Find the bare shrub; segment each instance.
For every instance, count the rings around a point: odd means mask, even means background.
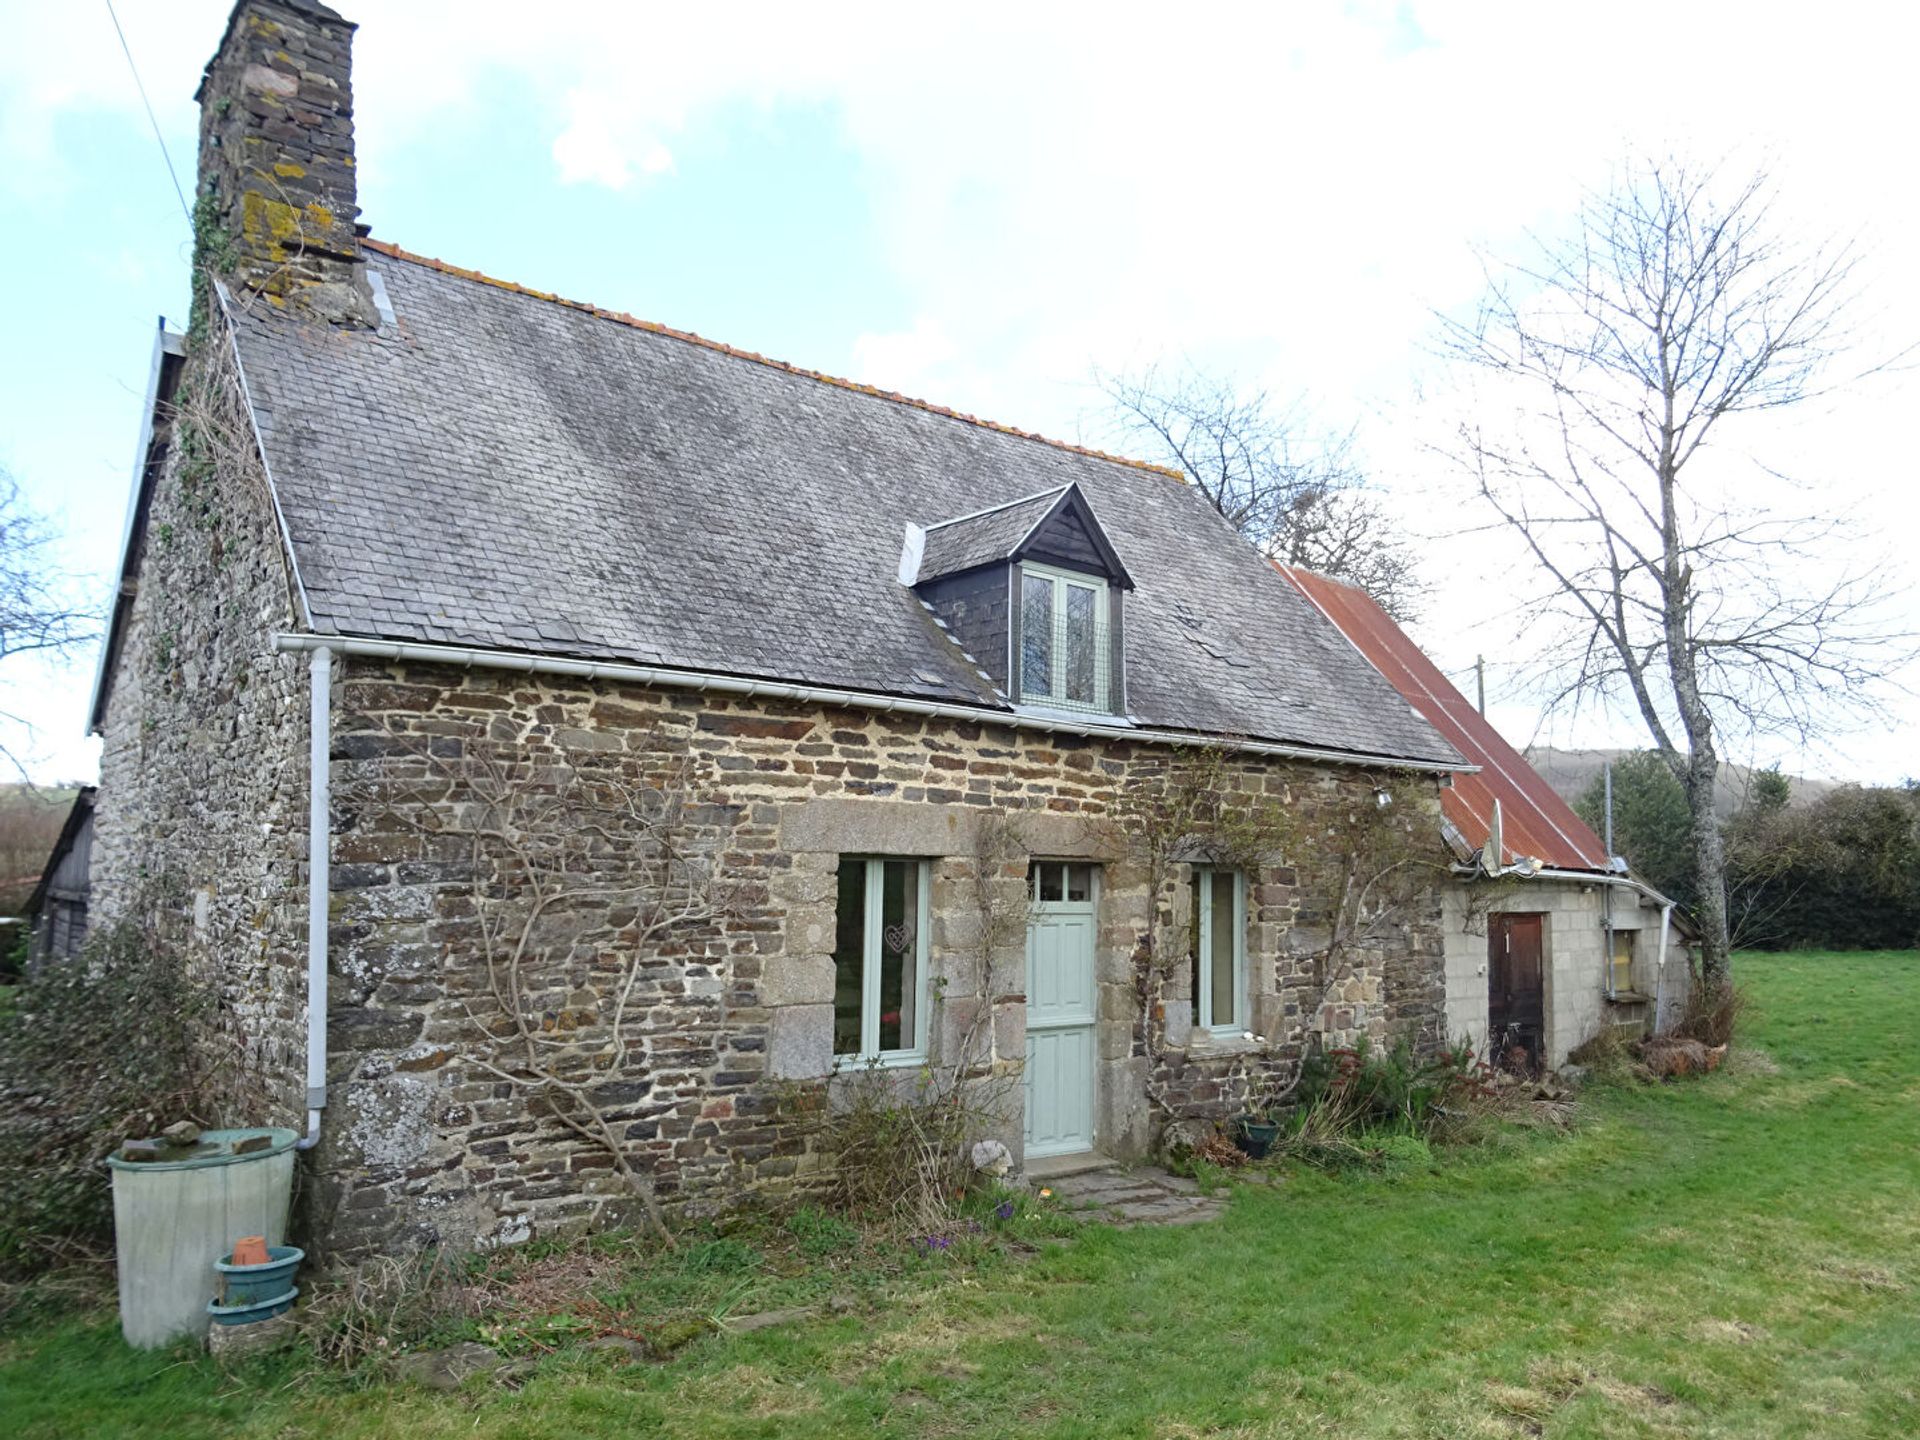
[[[944,1082],[930,1066],[907,1077],[875,1068],[847,1077],[826,1126],[823,1144],[833,1163],[832,1201],[845,1213],[871,1218],[895,1218],[918,1227],[936,1227],[951,1216],[954,1201],[964,1194],[974,1174],[970,1151],[993,1118],[968,1101],[961,1087]]]
[[[82,1247],[63,1244],[36,1251],[37,1270],[26,1278],[0,1278],[0,1336],[77,1314],[96,1313],[110,1308],[116,1301],[116,1278],[113,1261],[96,1247]]]
[[[305,1300],[297,1311],[301,1332],[320,1360],[347,1370],[383,1359],[410,1347],[437,1339],[484,1314],[483,1298],[464,1281],[464,1263],[447,1251],[429,1248],[409,1252],[373,1255],[357,1265],[330,1270],[323,1283],[305,1287]]]
[[[1680,1038],[1695,1040],[1708,1047],[1723,1047],[1731,1043],[1749,1002],[1745,994],[1730,979],[1698,978],[1686,998],[1679,1018],[1668,1033]]]
[[[1212,1135],[1203,1135],[1195,1142],[1190,1153],[1198,1164],[1217,1165],[1223,1169],[1236,1169],[1246,1163],[1246,1152],[1218,1131],[1213,1131]]]
[[[1719,1068],[1727,1049],[1725,1045],[1709,1047],[1697,1040],[1669,1035],[1648,1040],[1643,1049],[1644,1062],[1648,1073],[1655,1079],[1669,1079],[1709,1073]]]
[[[198,1040],[198,1027],[211,1015],[211,997],[187,973],[178,955],[132,922],[97,929],[79,958],[43,969],[21,985],[13,1010],[0,1015],[0,1274],[32,1274],[108,1248],[112,1239],[111,1191],[102,1158],[126,1138],[156,1134],[165,1124],[187,1117],[208,1125],[220,1119],[221,1103],[236,1104],[230,1075],[217,1069]]]

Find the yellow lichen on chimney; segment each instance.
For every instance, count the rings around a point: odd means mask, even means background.
[[[292,207],[257,190],[249,190],[242,196],[241,213],[241,233],[256,250],[275,260],[285,259],[285,244],[299,234],[299,213]]]

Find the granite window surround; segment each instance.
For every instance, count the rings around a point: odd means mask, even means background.
[[[848,856],[841,858],[836,877],[836,927],[834,951],[834,1066],[917,1066],[927,1061],[929,1008],[930,861],[912,858]]]
[[[1248,1034],[1247,1008],[1246,877],[1241,871],[1196,865],[1190,877],[1190,941],[1193,1015],[1196,1028],[1214,1036],[1226,1038]]]

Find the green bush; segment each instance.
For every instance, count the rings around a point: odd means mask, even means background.
[[[1450,1047],[1433,1059],[1419,1060],[1404,1041],[1383,1054],[1374,1052],[1363,1040],[1358,1047],[1333,1049],[1311,1055],[1304,1061],[1294,1093],[1295,1105],[1278,1150],[1311,1163],[1333,1166],[1353,1162],[1404,1161],[1431,1162],[1431,1142],[1441,1138],[1453,1104],[1465,1101],[1486,1087],[1484,1068],[1466,1046]]]
[[[1687,908],[1696,904],[1699,891],[1693,848],[1691,814],[1684,789],[1657,751],[1637,751],[1621,757],[1613,764],[1614,849],[1630,861],[1637,875]],[[1572,806],[1597,833],[1604,829],[1604,778],[1596,775]]]
[[[125,1137],[151,1135],[178,1118],[204,1119],[209,1082],[193,1033],[210,1008],[203,993],[188,981],[179,964],[135,926],[122,924],[96,930],[82,955],[27,977],[0,1018],[0,1275],[29,1275],[76,1253],[105,1248],[112,1236],[111,1188],[102,1159]]]
[[[1846,949],[1909,948],[1920,942],[1920,783],[1899,787],[1843,786],[1801,807],[1755,806],[1734,819],[1728,834],[1731,917],[1740,944],[1755,948],[1779,949],[1809,946]]]

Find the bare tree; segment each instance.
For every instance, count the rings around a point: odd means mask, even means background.
[[[1666,160],[1631,162],[1609,190],[1589,197],[1570,240],[1542,243],[1533,262],[1489,267],[1487,294],[1471,321],[1444,320],[1442,352],[1486,377],[1476,408],[1441,448],[1528,551],[1545,582],[1525,618],[1547,621],[1554,704],[1620,704],[1636,717],[1686,793],[1699,886],[1702,970],[1711,983],[1725,980],[1729,952],[1724,845],[1713,805],[1720,733],[1813,735],[1839,708],[1863,704],[1900,653],[1900,639],[1881,626],[1873,570],[1834,566],[1835,520],[1817,515],[1782,516],[1741,500],[1742,483],[1757,475],[1787,479],[1758,459],[1742,464],[1730,442],[1758,416],[1798,404],[1840,383],[1856,257],[1848,245],[1798,246],[1783,236],[1764,173],[1729,186],[1718,173]]]
[[[1284,407],[1263,391],[1247,391],[1193,369],[1171,376],[1151,367],[1135,375],[1096,373],[1095,380],[1108,402],[1110,424],[1126,442],[1146,447],[1151,457],[1181,471],[1235,529],[1273,558],[1360,586],[1396,618],[1409,619],[1422,593],[1412,548],[1396,531],[1354,457],[1354,434],[1317,431],[1296,406]]]
[[[66,595],[66,580],[57,569],[52,554],[55,536],[45,520],[28,508],[13,477],[0,470],[0,682],[10,686],[19,682],[19,658],[31,654],[61,658],[70,657],[94,640],[98,616],[91,611],[72,605]],[[31,730],[31,721],[18,714],[0,710],[0,718]],[[24,775],[20,759],[2,745],[0,755]]]

